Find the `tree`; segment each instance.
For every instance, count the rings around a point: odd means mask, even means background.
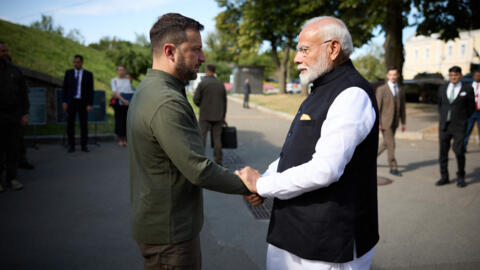
[[[78,29],[74,28],[75,29],[70,30],[66,37],[67,38],[78,43],[83,44],[85,43],[85,39],[84,37]]]
[[[51,33],[55,33],[61,35],[62,37],[64,31],[62,26],[54,26],[53,19],[51,16],[47,16],[42,14],[41,16],[41,20],[40,21],[36,21],[30,25],[32,28]]]

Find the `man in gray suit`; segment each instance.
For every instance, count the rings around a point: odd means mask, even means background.
[[[216,163],[221,165],[223,156],[222,151],[221,135],[222,133],[222,126],[226,124],[225,119],[227,105],[226,94],[226,90],[223,83],[215,78],[215,66],[209,63],[206,67],[206,76],[202,78],[202,80],[196,90],[194,97],[194,102],[200,109],[200,116],[199,122],[204,146],[205,146],[207,134],[210,130],[214,145],[214,158]]]
[[[398,170],[397,164],[394,153],[395,149],[395,140],[394,138],[396,130],[400,121],[402,125],[402,132],[404,132],[406,128],[405,96],[403,88],[399,87],[398,84],[399,73],[396,67],[389,67],[387,73],[387,83],[377,88],[376,93],[376,97],[379,111],[380,129],[383,135],[383,140],[378,149],[378,155],[380,155],[386,148],[388,153],[388,160],[391,174],[401,176],[401,174]]]

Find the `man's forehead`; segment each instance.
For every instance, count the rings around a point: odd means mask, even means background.
[[[192,43],[202,43],[200,32],[195,30],[188,29],[185,31],[187,38],[187,42]]]
[[[318,27],[312,27],[312,25],[310,25],[308,26],[302,30],[299,36],[298,43],[299,45],[305,43],[305,44],[310,43],[318,42],[320,38],[319,31]]]

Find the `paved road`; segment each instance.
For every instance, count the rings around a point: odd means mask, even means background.
[[[30,156],[37,168],[33,171],[20,171],[19,179],[25,184],[25,190],[18,192],[8,190],[0,195],[0,269],[142,269],[142,261],[136,246],[129,233],[130,225],[128,170],[127,150],[112,143],[104,143],[99,147],[91,146],[92,152],[87,154],[80,152],[68,155],[60,145],[40,145],[40,150],[30,150]],[[480,147],[471,144],[467,158],[467,181],[469,185],[464,189],[459,189],[453,184],[439,188],[433,185],[439,176],[437,160],[437,143],[424,141],[398,141],[398,160],[404,177],[391,177],[394,183],[379,187],[379,207],[381,240],[377,246],[372,269],[480,269]],[[205,225],[201,234],[203,254],[203,269],[264,269],[266,246],[265,240],[268,221],[254,219],[241,197],[205,191]],[[263,171],[278,155],[290,122],[277,116],[252,109],[247,111],[235,102],[229,102],[228,123],[238,128],[239,149],[225,152],[227,166],[240,169],[245,163]],[[379,175],[390,177],[385,155],[379,158]],[[451,172],[455,171],[452,158]]]

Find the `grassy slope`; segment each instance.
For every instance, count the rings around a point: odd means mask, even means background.
[[[12,58],[14,64],[27,67],[50,75],[58,78],[63,79],[65,70],[72,68],[72,57],[76,54],[81,54],[84,58],[84,68],[93,72],[95,81],[94,88],[98,90],[106,90],[107,100],[111,97],[110,86],[110,79],[116,76],[115,67],[114,63],[106,57],[103,52],[85,46],[55,34],[49,33],[23,26],[0,20],[0,40],[6,43],[9,49],[9,53]],[[37,135],[56,134],[61,134],[64,129],[64,125],[51,125],[47,126],[39,126],[36,131]],[[109,133],[113,132],[113,111],[109,106],[107,109],[107,123],[98,125],[99,133]],[[26,131],[27,135],[33,134],[33,127],[28,127]],[[89,130],[93,133],[93,124]]]
[[[63,78],[65,70],[72,68],[72,57],[76,54],[80,54],[84,56],[84,65],[85,69],[92,71],[95,79],[95,89],[109,90],[109,83],[111,79],[116,76],[115,67],[114,63],[106,57],[104,53],[80,44],[55,34],[49,33],[0,20],[0,39],[7,44],[13,63],[46,73],[55,77]]]

